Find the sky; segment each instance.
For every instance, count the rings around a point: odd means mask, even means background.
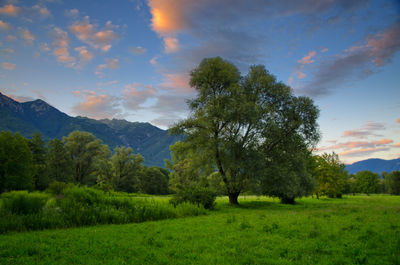
[[[22,102],[39,98],[71,116],[85,116],[96,119],[113,118],[150,123],[164,129],[188,115],[186,101],[197,94],[189,85],[189,73],[205,58],[219,56],[237,66],[243,76],[251,65],[262,64],[280,81],[292,87],[295,95],[311,97],[320,110],[319,127],[322,136],[317,153],[336,152],[345,164],[369,158],[395,159],[400,157],[400,6],[399,0],[288,0],[284,1],[264,0],[99,0],[95,1],[63,0],[0,0],[0,92]]]

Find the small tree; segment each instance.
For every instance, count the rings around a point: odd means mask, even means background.
[[[370,171],[361,171],[355,174],[355,183],[357,191],[368,195],[372,193],[377,193],[379,190],[379,175]]]
[[[400,195],[400,171],[392,171],[392,172],[386,175],[385,180],[387,188],[388,193],[394,195]]]
[[[336,197],[340,198],[345,188],[346,183],[348,178],[348,174],[345,170],[345,165],[340,162],[338,155],[333,152],[332,154],[325,153],[320,156],[315,156],[316,166],[316,170],[317,184],[315,193],[319,199],[319,195],[326,195],[331,198]]]

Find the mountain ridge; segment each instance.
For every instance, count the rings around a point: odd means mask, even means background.
[[[130,122],[125,120],[113,119],[107,119],[97,120],[81,116],[73,117],[62,112],[41,99],[20,103],[5,95],[0,92],[0,130],[7,130],[13,132],[18,132],[25,137],[30,137],[34,131],[40,132],[46,141],[52,138],[61,138],[68,135],[71,132],[77,130],[90,132],[100,139],[111,148],[118,146],[124,146],[131,147],[135,153],[139,153],[143,156],[145,160],[144,164],[150,166],[152,165],[164,167],[164,159],[170,159],[170,153],[169,146],[183,137],[169,135],[168,131],[154,126],[147,122]]]
[[[346,169],[350,174],[354,174],[360,171],[362,171],[366,170],[380,174],[384,172],[386,172],[391,173],[389,172],[400,170],[400,158],[390,160],[386,160],[377,158],[372,158],[364,160],[363,160],[352,163],[354,164],[346,165]]]

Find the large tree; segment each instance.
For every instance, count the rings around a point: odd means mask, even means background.
[[[73,182],[73,175],[74,173],[72,165],[72,157],[68,153],[63,143],[60,139],[56,138],[49,140],[48,147],[48,152],[46,160],[46,172],[50,180],[62,182]]]
[[[75,182],[81,184],[95,184],[97,178],[94,174],[98,171],[98,166],[102,165],[102,161],[107,159],[110,153],[108,146],[105,145],[91,133],[79,131],[73,131],[68,136],[63,138],[63,142],[65,143],[65,147],[71,158],[72,162],[73,174]]]
[[[265,172],[268,159],[274,156],[277,146],[283,143],[284,138],[299,136],[306,145],[313,145],[318,139],[318,134],[316,120],[318,116],[318,111],[309,98],[294,96],[290,87],[277,81],[263,66],[254,66],[250,68],[248,75],[242,77],[234,65],[218,57],[203,60],[198,67],[191,72],[190,85],[196,89],[197,97],[189,102],[189,107],[191,111],[190,117],[172,127],[171,132],[179,134],[183,133],[186,137],[184,141],[188,147],[203,156],[205,155],[211,159],[214,166],[218,171],[225,185],[230,204],[237,204],[238,195],[247,187],[248,183]]]

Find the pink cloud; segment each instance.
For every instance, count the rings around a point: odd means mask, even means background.
[[[316,55],[316,52],[314,51],[310,51],[309,53],[300,60],[299,59],[298,63],[303,65],[308,64],[310,64],[314,62],[315,61],[311,59]]]
[[[354,150],[350,150],[339,153],[340,156],[354,156],[369,155],[373,153],[384,151],[388,151],[390,149],[388,148],[383,147],[380,147],[376,148],[369,148]]]
[[[32,32],[27,29],[20,29],[19,32],[19,36],[23,39],[24,39],[26,43],[30,45],[33,44],[34,39],[35,41],[35,36]]]
[[[396,122],[399,123],[400,123],[400,118],[396,119]]]
[[[89,117],[96,119],[111,118],[118,117],[122,111],[119,108],[119,99],[113,96],[104,94],[98,95],[93,91],[89,91],[83,97],[84,101],[74,106],[73,110],[76,114]],[[77,96],[82,96],[81,92],[72,92]]]
[[[161,89],[172,91],[176,91],[182,93],[193,93],[194,89],[190,87],[189,83],[190,79],[190,78],[187,74],[181,73],[175,73],[173,74],[163,74],[164,78],[163,82],[159,85]]]
[[[80,62],[83,63],[83,64],[92,60],[94,56],[93,54],[89,52],[85,46],[81,46],[74,49],[74,50],[78,52],[79,56]]]
[[[20,9],[20,8],[11,4],[7,4],[9,5],[6,5],[0,8],[0,14],[4,15],[15,16],[19,13]]]
[[[69,48],[69,40],[68,33],[60,28],[56,27],[51,31],[51,35],[53,38],[53,54],[57,59],[57,61],[62,63],[66,65],[67,67],[71,67],[75,66],[75,64],[76,58],[71,56],[70,57]]]
[[[11,63],[7,62],[3,62],[2,65],[3,69],[10,70],[14,70],[16,68],[16,64]]]
[[[400,147],[400,142],[399,142],[395,144],[394,143],[394,147]]]
[[[92,48],[96,49],[100,49],[101,51],[105,52],[109,51],[112,46],[111,44],[114,40],[118,38],[118,34],[114,31],[116,27],[109,21],[108,21],[103,29],[97,31],[97,25],[89,23],[89,17],[85,17],[85,20],[79,22],[75,22],[74,24],[69,27],[70,31],[80,40],[85,43],[89,44]]]
[[[138,83],[134,83],[132,84],[127,84],[122,92],[123,102],[124,106],[129,109],[133,110],[137,110],[143,107],[143,105],[147,100],[151,98],[155,98],[157,93],[157,89],[154,87],[149,85],[145,85]]]
[[[0,29],[3,30],[10,30],[12,27],[10,23],[5,22],[1,20],[0,21]]]

